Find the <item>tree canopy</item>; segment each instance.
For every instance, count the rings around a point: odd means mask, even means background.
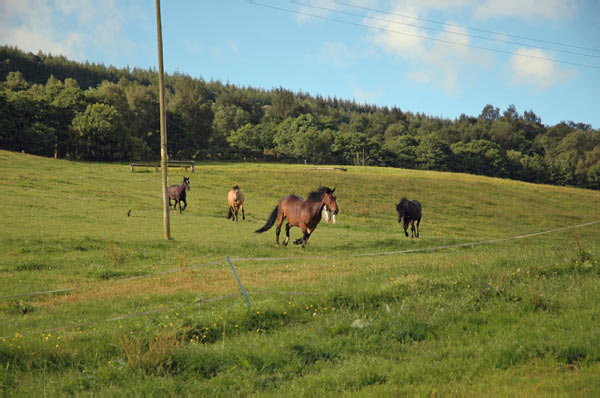
[[[230,159],[386,166],[472,173],[527,181],[600,189],[600,132],[583,123],[566,121],[547,127],[531,109],[522,114],[511,104],[505,111],[486,103],[478,116],[463,115],[453,120],[347,100],[292,92],[281,87],[268,90],[230,85],[177,73],[166,77],[168,152],[170,157],[184,159]],[[124,69],[71,61],[61,56],[25,53],[13,47],[0,47],[0,148],[62,158],[103,161],[148,160],[160,158],[160,133],[157,74],[154,70]]]

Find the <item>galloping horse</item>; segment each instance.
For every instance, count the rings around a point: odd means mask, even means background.
[[[238,212],[241,208],[243,219],[245,221],[245,216],[243,204],[245,199],[244,194],[240,190],[239,186],[235,185],[232,190],[228,192],[228,199],[229,209],[228,213],[227,218],[228,219],[232,218],[233,221],[238,221]]]
[[[172,198],[175,202],[173,206],[174,212],[176,213],[177,204],[179,205],[180,215],[187,206],[186,197],[186,191],[190,191],[190,181],[188,177],[183,177],[183,182],[180,184],[176,184],[170,185],[168,189],[169,199],[169,208],[171,205],[171,200]],[[181,206],[181,202],[185,203],[184,204],[183,210]]]
[[[416,200],[408,200],[405,197],[401,199],[400,203],[396,205],[396,209],[398,213],[398,222],[400,223],[403,217],[404,219],[404,231],[407,238],[409,236],[407,230],[409,223],[411,224],[411,238],[415,237],[419,238],[419,225],[421,220],[422,214],[422,208],[420,203]],[[415,221],[417,222],[415,230]]]
[[[279,203],[271,213],[263,227],[254,232],[261,233],[270,229],[277,219],[276,238],[276,244],[279,245],[279,237],[283,221],[287,217],[288,221],[286,224],[286,237],[283,243],[286,247],[290,238],[289,231],[292,226],[297,226],[303,231],[303,237],[295,240],[293,244],[301,244],[304,248],[313,231],[315,230],[321,219],[321,209],[325,206],[334,214],[338,214],[338,207],[335,194],[335,187],[332,191],[329,187],[320,187],[315,191],[311,192],[306,200],[296,195],[290,194],[281,199]]]

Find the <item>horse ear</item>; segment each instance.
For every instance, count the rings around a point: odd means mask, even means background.
[[[332,193],[334,193],[336,189],[336,187],[334,187],[334,190],[333,188]]]

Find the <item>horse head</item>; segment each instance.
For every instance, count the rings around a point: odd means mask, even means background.
[[[233,191],[239,191],[240,189],[241,188],[237,185],[233,186]]]
[[[396,209],[398,213],[398,222],[400,223],[402,219],[405,215],[406,209],[407,200],[406,198],[402,198],[400,202],[396,205]]]
[[[332,190],[328,188],[325,188],[321,191],[323,192],[322,196],[323,200],[323,203],[330,212],[335,215],[338,214],[339,209],[338,208],[337,199],[335,193],[335,188]]]
[[[185,190],[190,191],[191,187],[190,186],[190,181],[188,177],[183,177],[183,185]]]

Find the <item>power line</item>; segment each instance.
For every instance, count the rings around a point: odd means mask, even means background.
[[[421,25],[402,22],[370,16],[348,12],[325,7],[312,5],[292,0],[293,3],[306,7],[352,16],[401,25],[412,27],[420,28],[433,31],[442,32],[454,35],[484,40],[513,45],[526,46],[530,48],[559,52],[567,54],[575,55],[594,58],[600,58],[600,55],[585,54],[583,53],[547,47],[535,46],[529,44],[509,41],[497,38],[493,38],[459,32],[456,32],[445,29],[434,28]],[[460,27],[460,25],[444,24],[448,26]],[[395,15],[397,14],[389,13],[391,15]],[[461,28],[470,29],[465,27]]]
[[[250,4],[263,7],[294,14],[306,16],[338,23],[364,28],[396,34],[420,38],[433,41],[465,47],[473,48],[510,55],[518,56],[521,57],[565,64],[593,69],[600,70],[600,66],[578,63],[525,54],[509,51],[500,50],[492,48],[457,42],[437,38],[433,38],[428,36],[396,31],[394,30],[358,23],[341,20],[289,9],[260,3],[250,0]]]
[[[598,49],[558,42],[550,41],[523,36],[498,32],[456,24],[451,24],[428,19],[384,11],[365,7],[357,6],[339,1],[340,0],[334,0],[336,3],[344,6],[382,14],[392,15],[431,23],[448,26],[457,27],[480,32],[497,35],[503,35],[510,37],[543,43],[575,48],[596,52],[600,52],[600,50]]]

